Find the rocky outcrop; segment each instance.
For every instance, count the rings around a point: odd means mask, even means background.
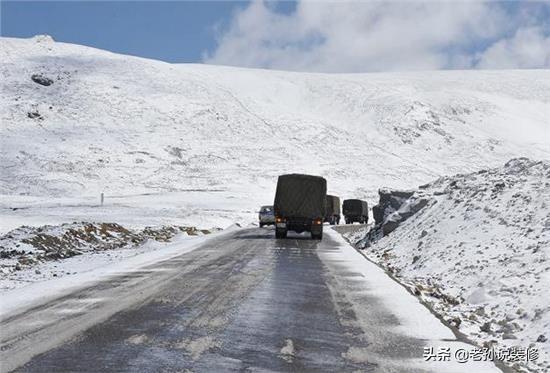
[[[378,239],[389,234],[393,231],[404,221],[419,211],[429,203],[430,199],[429,197],[420,192],[409,190],[409,191],[386,189],[379,189],[379,203],[373,207],[373,214],[375,222],[375,226],[370,231],[365,242],[365,246]]]

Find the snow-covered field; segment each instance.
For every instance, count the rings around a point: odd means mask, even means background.
[[[418,194],[430,200],[428,205],[404,222],[392,233],[362,250],[364,254],[390,271],[452,324],[458,325],[459,330],[481,344],[494,342],[502,346],[536,347],[541,354],[537,364],[530,367],[543,373],[550,368],[550,305],[548,293],[550,284],[550,162],[537,162],[526,159],[514,159],[500,167],[473,173],[441,178],[423,187]],[[365,230],[350,236],[351,241],[359,241],[365,234]]]
[[[385,260],[405,279],[428,288],[432,286],[461,301],[457,304],[434,303],[446,317],[461,317],[461,330],[479,341],[494,339],[500,343],[536,344],[548,352],[548,342],[535,342],[549,327],[549,304],[544,292],[549,287],[548,246],[549,184],[546,163],[536,163],[516,173],[512,165],[482,173],[476,171],[499,166],[518,156],[550,162],[550,70],[452,71],[362,74],[310,74],[202,65],[179,65],[110,53],[92,48],[55,42],[46,35],[28,39],[0,38],[0,235],[22,226],[58,225],[76,221],[113,222],[134,230],[147,226],[176,225],[208,228],[255,222],[258,206],[272,203],[277,175],[292,171],[326,176],[330,193],[346,198],[364,198],[374,205],[379,187],[409,189],[446,175],[464,174],[432,183],[425,191],[436,201],[379,243],[371,253],[375,260]],[[456,180],[444,194],[435,195]],[[126,257],[121,250],[111,255]],[[100,193],[106,196],[101,206]]]
[[[277,175],[287,172],[304,172],[326,176],[331,194],[375,200],[378,186],[409,188],[447,174],[472,171],[488,166],[496,166],[517,155],[549,160],[550,71],[454,71],[377,74],[313,74],[244,69],[203,65],[179,65],[115,54],[91,48],[55,42],[46,36],[27,39],[0,38],[0,115],[2,123],[0,149],[0,233],[24,224],[33,225],[88,220],[114,222],[130,227],[170,223],[207,228],[254,221],[258,206],[272,202]],[[35,74],[52,80],[48,87],[30,79]],[[105,206],[98,207],[100,193],[105,192]]]

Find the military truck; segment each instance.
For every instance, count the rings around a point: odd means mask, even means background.
[[[275,220],[275,230],[276,238],[285,238],[288,231],[293,231],[299,233],[306,231],[311,233],[312,239],[322,239],[323,229],[323,222],[326,210],[326,181],[323,177],[299,174],[288,174],[279,176],[277,184],[276,193],[274,202]]]
[[[348,199],[344,200],[343,207],[343,212],[345,219],[346,224],[352,224],[355,222],[362,224],[366,224],[368,221],[368,206],[367,202],[357,199]]]
[[[326,195],[326,212],[324,221],[329,223],[332,225],[339,224],[340,220],[340,215],[341,209],[340,198],[336,196],[332,195]]]

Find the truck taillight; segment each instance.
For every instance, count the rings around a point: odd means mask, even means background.
[[[276,223],[283,223],[284,221],[285,220],[281,217],[276,217]]]
[[[314,220],[313,223],[316,225],[320,225],[322,224],[322,220],[316,219],[318,220]]]

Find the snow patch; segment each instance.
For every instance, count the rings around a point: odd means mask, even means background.
[[[292,339],[286,339],[285,341],[285,345],[281,348],[280,353],[281,358],[286,361],[290,363],[293,361],[295,349],[294,346]]]

